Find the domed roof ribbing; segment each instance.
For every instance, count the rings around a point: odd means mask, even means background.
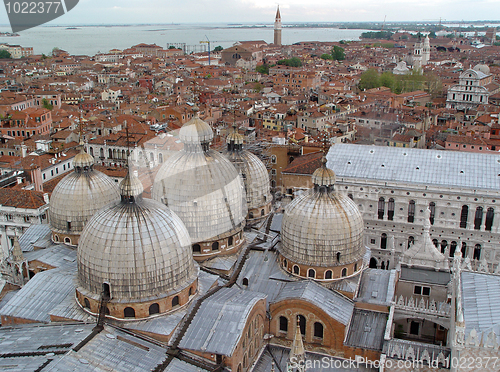
[[[209,141],[213,136],[210,126],[196,116],[185,124],[180,131],[180,136],[184,143],[184,149],[173,155],[163,164],[156,177],[152,192],[153,199],[164,203],[176,213],[186,225],[193,243],[201,242],[233,230],[240,227],[246,216],[246,203],[244,199],[244,190],[242,182],[236,169],[228,159],[219,153],[209,148]]]
[[[92,156],[84,152],[82,147],[81,152],[76,156],[73,163],[75,171],[67,175],[58,183],[53,192],[50,200],[49,215],[51,229],[56,233],[71,234],[77,235],[81,233],[86,223],[99,209],[112,202],[120,199],[119,191],[116,185],[111,178],[100,172],[93,169],[94,160]]]
[[[357,207],[351,199],[335,191],[333,185],[336,175],[324,165],[313,173],[314,188],[293,200],[286,208],[284,213],[281,232],[282,242],[280,253],[286,258],[296,263],[315,266],[339,266],[358,261],[364,255],[365,251],[363,244],[363,230],[364,226],[362,216]]]
[[[104,208],[91,218],[81,236],[78,251],[78,270],[79,288],[98,296],[101,292],[103,283],[108,283],[111,291],[112,301],[127,302],[139,302],[167,296],[180,291],[195,281],[197,277],[197,271],[191,253],[189,234],[183,223],[174,213],[162,204],[153,200],[142,198],[142,184],[139,188],[140,181],[129,173],[121,184],[121,201]]]
[[[242,149],[244,137],[235,130],[227,136],[227,143],[228,147],[226,152],[224,153],[240,173],[242,177],[245,186],[247,205],[249,210],[260,207],[268,203],[273,199],[270,193],[270,184],[268,172],[263,162],[256,156],[250,152]]]

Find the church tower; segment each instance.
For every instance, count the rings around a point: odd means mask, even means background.
[[[282,45],[281,32],[282,32],[281,17],[279,9],[279,6],[278,6],[275,20],[274,27],[274,44],[280,46]]]

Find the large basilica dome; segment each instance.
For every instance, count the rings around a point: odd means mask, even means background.
[[[90,155],[84,152],[82,147],[81,152],[75,156],[73,163],[74,171],[65,177],[58,183],[53,192],[50,200],[49,215],[49,219],[52,232],[52,239],[55,241],[63,241],[68,244],[77,245],[79,237],[86,223],[96,212],[107,204],[120,199],[120,196],[118,188],[111,178],[100,172],[93,169],[94,162],[94,158]]]
[[[78,281],[77,296],[80,304],[96,314],[101,294],[111,297],[108,304],[109,315],[119,318],[142,318],[159,313],[163,313],[188,302],[197,289],[197,269],[191,254],[189,234],[181,220],[170,210],[162,204],[153,200],[142,198],[142,185],[137,177],[130,175],[130,171],[120,185],[121,200],[102,209],[90,219],[81,236],[78,251]]]
[[[188,229],[193,245],[193,251],[195,259],[202,260],[218,254],[235,252],[243,242],[242,231],[247,211],[243,184],[238,172],[230,161],[224,156],[209,148],[213,135],[212,130],[209,125],[200,119],[197,114],[180,129],[179,136],[184,144],[184,148],[166,160],[156,176],[152,193],[154,199],[162,202],[174,211],[181,219]]]
[[[354,202],[346,196],[337,192],[334,188],[335,173],[324,165],[315,171],[312,177],[314,188],[293,200],[286,208],[284,213],[281,232],[282,242],[279,250],[281,263],[284,269],[298,276],[326,280],[331,280],[352,275],[361,269],[365,248],[363,244],[363,221],[362,216]]]

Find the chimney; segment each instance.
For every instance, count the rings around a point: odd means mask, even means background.
[[[23,142],[21,145],[21,157],[24,158],[27,156],[27,147]]]
[[[30,173],[31,177],[31,181],[35,186],[35,191],[43,191],[43,186],[41,169],[40,166],[36,165],[32,163]]]

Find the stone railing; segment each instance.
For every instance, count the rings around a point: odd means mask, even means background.
[[[430,300],[425,300],[424,298],[416,299],[412,297],[408,298],[404,298],[401,294],[397,300],[395,305],[397,309],[401,309],[406,310],[419,312],[434,315],[446,316],[449,317],[450,315],[450,304],[443,302],[437,302],[432,299]]]
[[[392,339],[384,342],[383,351],[387,358],[412,361],[418,361],[425,365],[429,365],[433,367],[439,367],[450,368],[450,362],[451,350],[448,348],[436,345],[399,339]]]

